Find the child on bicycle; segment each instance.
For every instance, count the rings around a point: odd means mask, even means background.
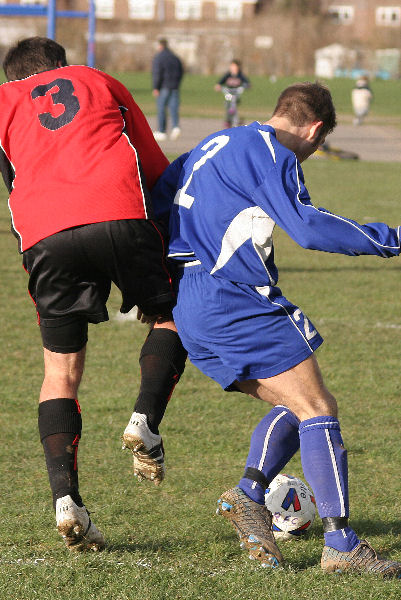
[[[235,59],[230,63],[229,69],[221,78],[215,86],[215,91],[221,91],[222,87],[226,87],[230,89],[242,87],[245,88],[249,88],[251,84],[249,80],[243,73],[241,69],[241,64],[239,60]]]
[[[229,69],[221,78],[215,86],[215,91],[221,91],[225,92],[226,104],[225,127],[235,126],[239,124],[238,120],[237,107],[240,101],[240,97],[244,89],[250,87],[250,81],[243,73],[241,69],[241,64],[239,60],[235,59],[230,62]]]

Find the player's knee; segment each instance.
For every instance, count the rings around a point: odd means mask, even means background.
[[[52,323],[51,319],[41,320],[40,329],[42,337],[43,347],[52,352],[63,354],[77,353],[85,347],[88,339],[88,321],[83,318],[78,318],[66,323],[61,321]]]
[[[336,400],[334,396],[330,393],[326,391],[325,393],[318,396],[314,396],[307,398],[303,404],[303,408],[307,416],[304,415],[304,419],[307,418],[312,418],[318,416],[327,416],[338,417],[338,408]]]
[[[78,352],[69,354],[54,352],[48,349],[44,348],[44,369],[45,373],[40,396],[41,401],[51,398],[60,397],[76,397],[83,373],[85,361],[85,347]]]
[[[184,370],[187,357],[187,352],[183,346],[177,332],[168,328],[156,328],[151,330],[142,348],[140,356],[140,363],[142,368],[147,357],[156,357],[163,362],[170,365],[176,373],[178,380],[181,376]]]

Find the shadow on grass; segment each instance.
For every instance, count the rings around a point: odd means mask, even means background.
[[[279,544],[281,550],[286,561],[292,570],[299,571],[319,565],[324,542],[322,526],[317,526],[305,539],[301,539]],[[394,534],[389,543],[387,538],[383,544],[378,541],[372,544],[375,549],[386,558],[392,558],[391,553],[397,551],[401,550],[401,537],[396,533],[400,531],[401,521],[395,521],[384,523],[379,521],[375,522],[368,520],[352,520],[351,526],[357,533],[358,537],[369,541],[374,537],[387,536]],[[307,541],[320,545],[312,548],[303,544]]]
[[[346,271],[351,272],[356,272],[360,273],[362,269],[364,273],[369,272],[376,272],[382,270],[377,266],[370,266],[357,264],[351,265],[342,265],[330,266],[301,266],[294,267],[284,266],[280,266],[280,273],[296,273],[298,274],[303,272],[310,273],[321,273],[342,272]],[[387,262],[386,265],[386,271],[399,271],[399,264],[394,261],[390,266]]]
[[[395,550],[401,550],[401,538],[399,534],[401,527],[401,520],[396,520],[384,523],[380,521],[372,522],[371,520],[355,519],[357,520],[352,520],[350,524],[357,533],[360,539],[368,539],[368,540],[374,536],[388,535],[392,535],[390,544],[386,542],[386,551]]]
[[[154,538],[147,540],[128,540],[122,543],[108,543],[107,548],[108,552],[119,551],[137,552],[150,551],[156,553],[160,551],[167,552],[176,552],[177,549],[184,550],[189,547],[193,550],[195,540],[178,536],[173,538],[164,538],[158,539]],[[384,523],[380,521],[372,522],[371,520],[353,519],[350,524],[357,533],[360,539],[366,539],[394,534],[389,545],[386,539],[386,549],[391,550],[401,550],[401,538],[398,534],[401,528],[401,520],[396,520]],[[307,537],[288,542],[278,542],[281,548],[302,546],[304,541],[313,542],[324,544],[323,531],[321,524],[318,520]],[[239,543],[235,533],[228,532],[219,536],[218,541],[229,548],[230,552]]]
[[[143,563],[147,562],[151,563],[164,555],[164,557],[170,556],[178,560],[180,554],[187,556],[188,549],[192,552],[194,551],[192,540],[163,540],[158,543],[154,541],[148,544],[142,542],[136,543],[112,543],[108,544],[104,552],[111,554],[116,553],[130,553],[138,555],[138,562]],[[313,548],[307,547],[300,541],[289,542],[280,544],[280,548],[283,554],[285,562],[285,566],[291,569],[291,571],[303,571],[314,567],[319,566],[321,553],[323,544],[318,548]],[[224,554],[221,555],[220,560],[227,559],[231,561],[242,560],[248,563],[248,557],[246,552],[240,549],[238,539],[227,536],[227,543],[225,547]],[[199,557],[200,562],[210,560],[206,554],[203,558]]]

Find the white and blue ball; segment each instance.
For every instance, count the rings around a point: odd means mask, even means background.
[[[296,477],[290,476],[283,474],[278,474],[265,491],[265,504],[273,516],[272,524],[275,538],[282,541],[294,539],[298,539],[306,534],[312,525],[316,515],[316,503],[312,492],[304,481]]]

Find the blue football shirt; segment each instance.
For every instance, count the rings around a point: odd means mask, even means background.
[[[400,228],[392,228],[383,223],[360,224],[313,205],[305,185],[302,169],[294,153],[278,142],[275,131],[271,126],[255,122],[249,125],[221,131],[207,137],[189,153],[174,161],[163,174],[154,190],[159,202],[163,199],[163,206],[171,205],[169,258],[180,261],[199,261],[209,273],[236,282],[258,286],[275,285],[279,275],[275,266],[272,235],[276,224],[286,231],[294,241],[305,248],[351,255],[371,254],[386,257],[400,255]]]

